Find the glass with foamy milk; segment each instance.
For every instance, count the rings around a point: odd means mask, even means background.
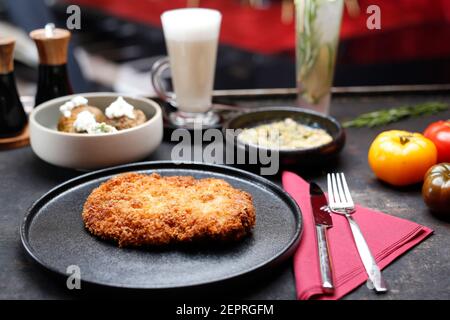
[[[221,14],[217,10],[194,8],[167,11],[162,14],[161,18],[169,59],[160,60],[154,64],[152,76],[155,89],[162,98],[177,108],[179,110],[171,115],[172,122],[182,126],[191,124],[197,121],[210,125],[217,121],[219,117],[211,112],[213,87],[218,43],[221,20]],[[174,94],[167,93],[161,83],[161,73],[170,66]]]

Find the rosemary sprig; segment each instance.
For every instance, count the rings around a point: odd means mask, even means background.
[[[329,88],[332,83],[338,37],[338,31],[334,30],[329,30],[323,24],[323,18],[319,16],[323,6],[334,6],[334,10],[339,10],[339,6],[342,5],[342,1],[332,0],[295,0],[297,7],[297,47],[296,51],[297,69],[297,81],[301,88],[301,96],[307,103],[314,104],[320,103],[320,100],[329,93]],[[341,17],[339,11],[335,11],[339,13],[328,18],[334,19],[333,25],[340,21]],[[337,32],[333,40],[329,39],[330,35],[324,39],[328,32]]]
[[[428,102],[410,106],[402,106],[390,109],[384,109],[377,111],[363,114],[352,120],[348,121],[343,124],[344,127],[357,127],[355,128],[367,127],[371,128],[399,121],[406,118],[430,115],[449,109],[449,105],[441,102]]]
[[[320,34],[315,28],[315,21],[317,16],[318,4],[316,1],[304,0],[297,0],[297,4],[302,12],[299,12],[297,16],[297,22],[298,24],[297,28],[299,32],[297,41],[298,45],[297,52],[298,67],[300,68],[299,73],[300,77],[302,78],[308,74],[312,68],[317,57],[320,45],[319,40]]]

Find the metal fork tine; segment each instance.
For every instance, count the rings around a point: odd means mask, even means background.
[[[340,203],[341,201],[338,192],[336,182],[336,178],[334,173],[331,174],[332,179],[333,195],[336,205]]]
[[[348,201],[349,205],[354,206],[354,203],[350,192],[348,186],[344,173],[341,173],[341,178],[343,186],[343,187],[347,201]]]
[[[329,187],[330,185],[330,189],[329,193],[332,195],[334,204],[336,204],[337,200],[335,196],[333,184],[333,175],[331,172],[329,178],[330,178],[330,182]]]
[[[331,176],[329,172],[327,175],[327,179],[328,197],[329,205],[333,207],[335,204],[334,196],[331,183]]]
[[[341,201],[341,205],[346,206],[347,204],[347,199],[346,199],[344,191],[342,187],[342,183],[340,178],[340,174],[337,173],[336,176],[337,183],[339,195]]]

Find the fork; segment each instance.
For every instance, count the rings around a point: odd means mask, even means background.
[[[367,283],[368,287],[380,293],[388,291],[387,285],[364,237],[358,225],[352,215],[355,211],[355,207],[345,177],[343,173],[338,174],[332,173],[327,175],[327,177],[329,204],[330,210],[334,213],[344,215],[347,219],[351,229],[355,243],[364,266],[369,278]]]

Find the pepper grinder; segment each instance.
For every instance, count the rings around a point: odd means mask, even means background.
[[[35,41],[39,55],[39,72],[37,91],[35,101],[35,106],[54,98],[72,94],[73,92],[69,79],[67,71],[67,61],[68,45],[70,40],[71,34],[68,30],[57,28],[51,23],[45,26],[45,28],[35,30],[30,33],[30,37]]]
[[[23,130],[27,124],[27,117],[19,97],[16,85],[14,73],[13,55],[15,43],[14,39],[10,37],[0,37],[0,138],[5,138],[19,135]]]

